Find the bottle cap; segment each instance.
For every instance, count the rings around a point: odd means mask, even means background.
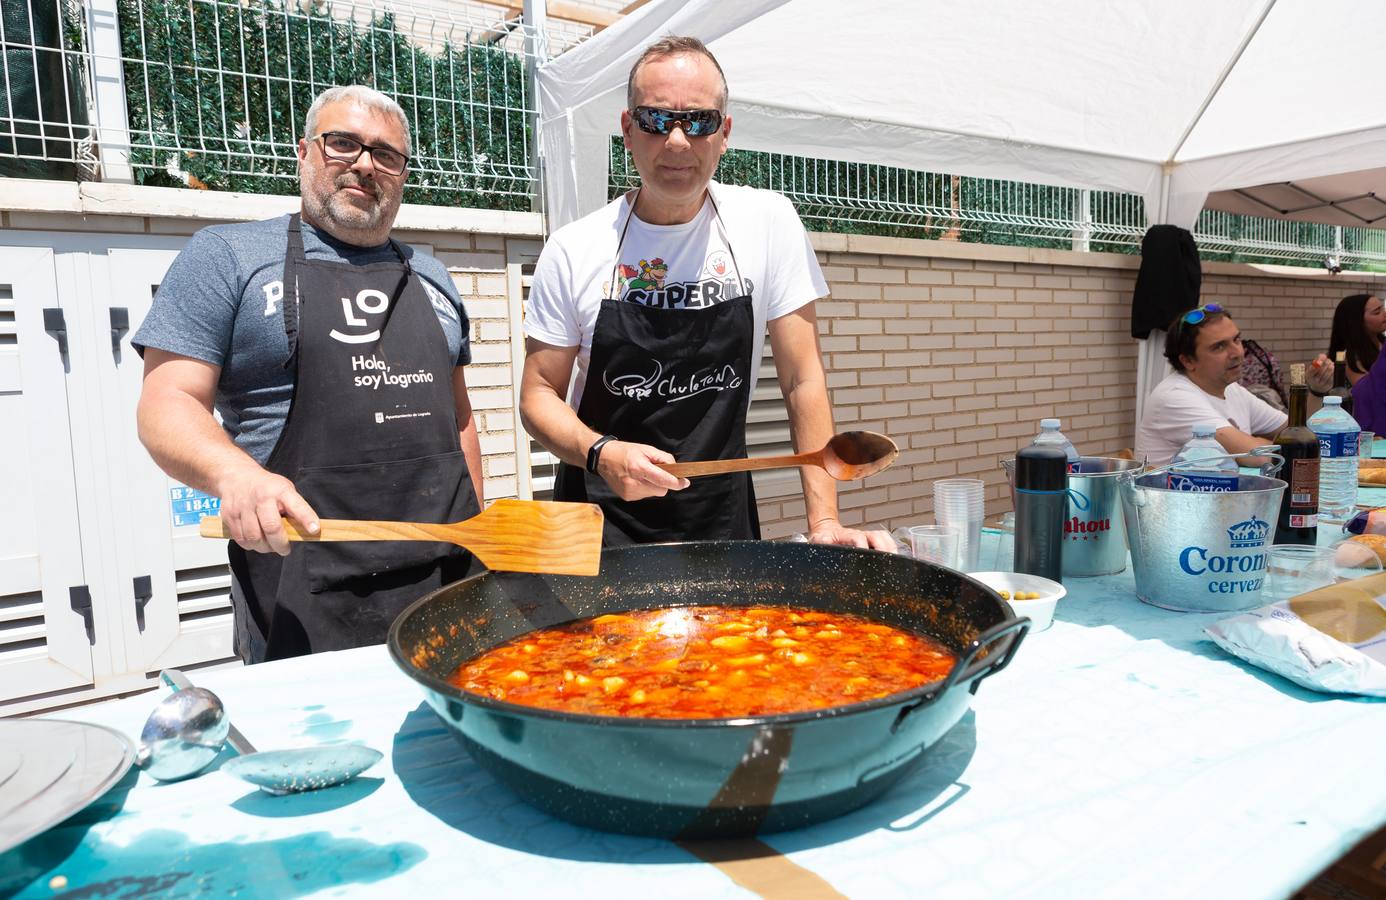
[[[1323,404],[1326,406],[1341,406],[1342,401],[1342,397],[1337,395],[1328,395],[1323,398]]]
[[[1029,445],[1020,449],[1016,456],[1015,487],[1020,490],[1039,491],[1059,491],[1067,489],[1067,454],[1057,447]]]
[[[1061,424],[1061,420],[1057,418],[1045,418],[1040,420],[1040,425],[1042,429],[1059,429]]]
[[[1215,434],[1218,427],[1216,423],[1200,423],[1192,427],[1192,434],[1196,437],[1209,437]]]
[[[1306,375],[1305,371],[1306,367],[1304,363],[1293,363],[1289,365],[1291,385],[1304,385],[1306,382]]]

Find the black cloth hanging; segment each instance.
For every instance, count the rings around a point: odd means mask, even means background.
[[[1193,235],[1187,230],[1174,225],[1158,224],[1148,229],[1142,241],[1142,259],[1133,294],[1131,321],[1131,336],[1138,339],[1145,339],[1152,329],[1166,330],[1177,315],[1199,306],[1201,265]]]

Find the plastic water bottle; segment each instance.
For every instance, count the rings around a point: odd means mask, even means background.
[[[1361,427],[1343,408],[1340,396],[1329,395],[1324,398],[1323,407],[1308,419],[1308,426],[1318,439],[1320,448],[1320,469],[1319,514],[1332,519],[1346,519],[1355,511],[1358,474],[1358,442]]]
[[[1237,490],[1239,473],[1237,461],[1231,457],[1214,436],[1217,426],[1211,422],[1193,426],[1191,440],[1184,445],[1173,460],[1174,467],[1167,476],[1167,487],[1173,490],[1192,492],[1231,492]]]
[[[1065,452],[1067,460],[1067,472],[1072,475],[1079,472],[1080,455],[1072,443],[1060,430],[1061,421],[1056,418],[1047,418],[1040,421],[1041,431],[1032,441],[1031,446],[1053,446]]]

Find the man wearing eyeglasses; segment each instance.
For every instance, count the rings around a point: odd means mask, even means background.
[[[471,556],[424,542],[309,543],[290,548],[281,517],[309,536],[319,530],[318,517],[452,522],[478,513],[481,495],[480,452],[462,367],[469,362],[468,319],[448,273],[437,260],[389,238],[409,168],[409,122],[396,102],[367,87],[330,88],[314,100],[298,147],[301,212],[266,221],[210,227],[196,233],[173,263],[135,340],[146,362],[138,417],[140,437],[157,463],[172,477],[221,499],[220,513],[234,541],[229,547],[236,651],[248,663],[382,642],[395,615],[419,596],[470,571]]]
[[[1154,466],[1167,465],[1190,438],[1195,424],[1216,423],[1215,437],[1228,453],[1243,454],[1270,443],[1287,422],[1287,414],[1266,403],[1238,383],[1242,373],[1244,351],[1240,330],[1223,307],[1211,302],[1178,316],[1167,330],[1165,356],[1175,371],[1158,384],[1145,405],[1145,411],[1137,430],[1136,455]],[[1332,364],[1321,354],[1312,368],[1311,381],[1332,384]],[[1260,461],[1247,458],[1246,465]]]
[[[525,323],[528,351],[521,391],[521,414],[526,428],[562,461],[555,488],[556,499],[595,501],[604,509],[608,545],[674,540],[759,538],[759,524],[750,478],[745,473],[688,480],[672,476],[659,464],[746,456],[746,418],[768,332],[796,448],[817,450],[834,432],[818,344],[814,301],[828,292],[803,226],[789,202],[778,194],[711,181],[731,131],[726,82],[716,60],[699,40],[673,36],[648,47],[632,67],[620,130],[642,180],[638,189],[550,236],[536,268]],[[804,468],[803,477],[811,541],[895,549],[889,534],[846,529],[839,521],[834,482],[822,471]]]

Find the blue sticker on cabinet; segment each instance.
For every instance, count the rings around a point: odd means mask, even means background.
[[[220,499],[190,487],[181,486],[169,488],[170,503],[174,527],[197,526],[202,517],[219,514]]]

